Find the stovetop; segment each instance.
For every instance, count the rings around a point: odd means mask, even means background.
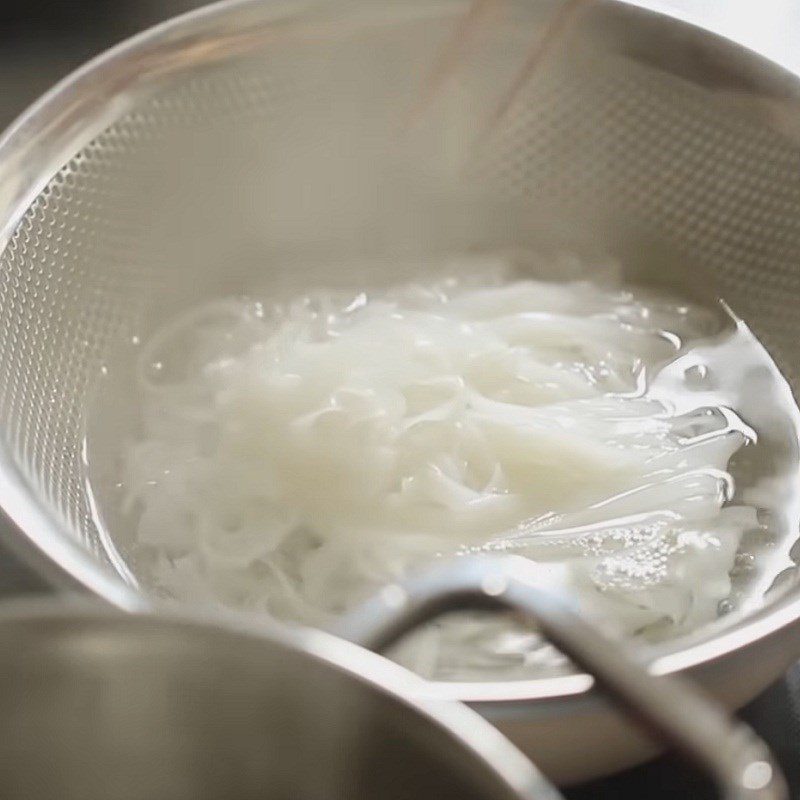
[[[74,5],[30,0],[26,3],[0,6],[0,128],[4,127],[34,99],[65,74],[111,44],[159,20],[204,3],[199,0],[82,0],[78,14]],[[752,0],[627,0],[638,5],[667,8],[769,55],[786,66],[800,73],[800,2],[796,0],[763,0],[756,5]],[[741,714],[773,748],[793,789],[792,800],[800,800],[800,664],[751,704]],[[701,779],[673,758],[665,757],[617,776],[568,791],[569,800],[663,800],[714,798],[714,794]],[[0,596],[47,591],[43,583],[0,547]]]

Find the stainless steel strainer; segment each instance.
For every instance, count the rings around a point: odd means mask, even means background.
[[[129,343],[164,315],[201,298],[265,285],[282,292],[320,282],[397,280],[398,264],[417,264],[435,253],[512,247],[617,257],[631,276],[724,297],[769,348],[793,387],[800,378],[797,305],[800,295],[800,87],[797,77],[708,32],[626,3],[602,0],[590,3],[498,118],[497,107],[561,0],[507,0],[473,38],[468,51],[411,126],[408,120],[443,46],[471,5],[464,0],[385,2],[276,2],[240,0],[211,6],[152,30],[106,54],[58,86],[23,117],[0,142],[0,484],[3,507],[19,529],[10,541],[48,573],[130,608],[142,604],[138,592],[120,578],[99,533],[86,480],[84,432],[95,421],[124,435],[128,397],[104,394],[102,372],[119,367]],[[649,747],[592,695],[585,674],[500,684],[448,684],[441,691],[471,701],[558,778],[580,779],[636,761]],[[730,707],[745,702],[780,673],[799,647],[800,593],[788,573],[780,591],[743,620],[734,615],[690,641],[651,655],[654,672],[689,671]],[[797,442],[787,437],[784,456],[796,452]]]

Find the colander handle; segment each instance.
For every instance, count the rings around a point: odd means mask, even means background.
[[[480,557],[458,559],[453,565],[433,570],[404,583],[390,586],[345,619],[338,632],[344,637],[374,651],[382,651],[411,631],[445,613],[466,610],[511,610],[526,623],[534,626],[579,667],[589,672],[610,697],[657,739],[678,750],[713,778],[724,800],[782,800],[788,796],[785,781],[766,744],[747,726],[732,720],[707,697],[677,677],[653,677],[622,643],[609,639],[584,619],[566,597],[537,588],[529,562],[519,556]]]

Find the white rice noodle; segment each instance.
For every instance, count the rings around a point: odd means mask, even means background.
[[[322,293],[270,308],[253,301],[225,300],[191,310],[157,332],[141,353],[138,376],[143,402],[142,436],[124,452],[127,511],[137,519],[137,551],[159,590],[196,601],[229,604],[321,626],[378,588],[432,560],[471,552],[514,551],[541,565],[542,580],[575,592],[585,607],[610,617],[628,634],[666,625],[682,631],[712,619],[731,587],[728,576],[742,533],[756,525],[753,509],[728,505],[733,489],[727,462],[753,434],[732,412],[705,407],[676,418],[665,404],[647,397],[647,383],[663,364],[685,352],[708,328],[709,313],[583,282],[560,284],[527,280],[483,285],[448,280],[367,294]],[[477,618],[430,631],[406,653],[413,666],[428,674],[507,676],[538,662],[532,635]]]

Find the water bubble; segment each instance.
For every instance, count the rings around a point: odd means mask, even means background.
[[[755,556],[751,553],[740,552],[736,555],[731,573],[732,576],[746,574],[752,572],[755,567]]]
[[[709,371],[707,366],[703,364],[696,364],[687,368],[684,373],[684,376],[687,387],[692,388],[699,388],[704,385],[708,377]]]
[[[725,599],[720,601],[718,605],[718,612],[720,616],[723,616],[731,613],[735,610],[736,606],[733,600],[729,599]]]

